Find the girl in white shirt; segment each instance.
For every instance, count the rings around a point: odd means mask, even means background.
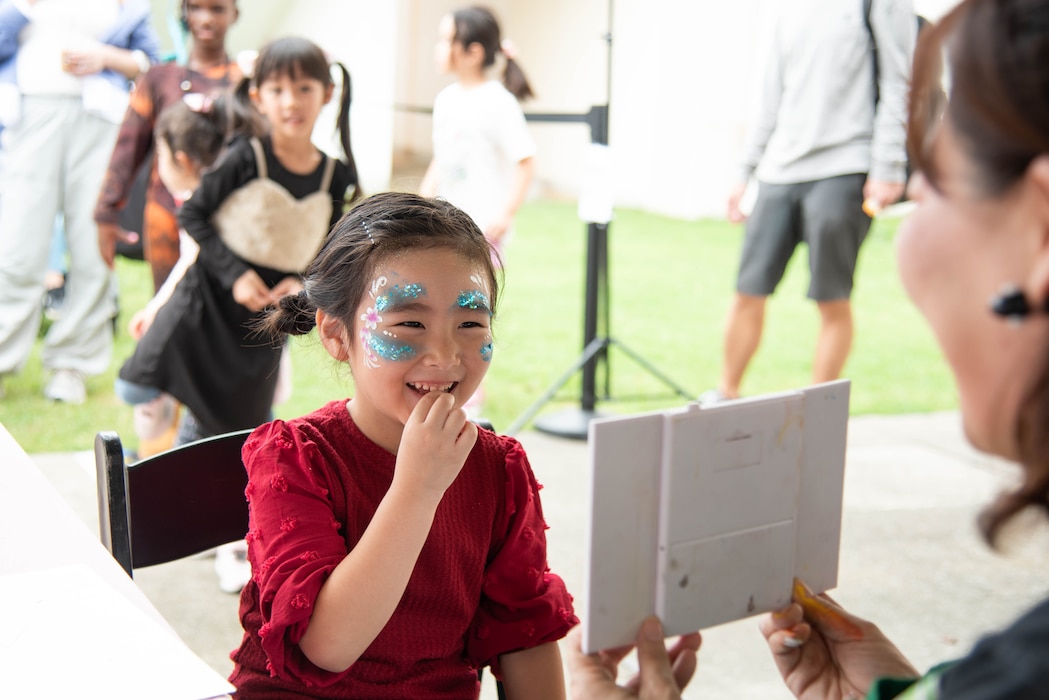
[[[519,101],[532,96],[532,90],[516,61],[512,45],[502,40],[499,25],[490,11],[479,6],[457,10],[443,17],[439,24],[436,57],[440,72],[455,75],[456,81],[438,93],[433,110],[433,159],[419,189],[424,196],[441,196],[470,214],[495,249],[501,253],[508,241],[514,216],[528,192],[534,173],[535,144],[527,128]],[[486,74],[501,54],[506,59],[502,82],[490,79]]]
[[[433,111],[433,158],[420,186],[420,194],[428,197],[439,196],[454,204],[472,217],[493,248],[493,258],[498,265],[511,236],[514,216],[528,193],[534,174],[535,143],[528,130],[519,101],[532,96],[532,89],[517,63],[513,44],[502,39],[498,23],[492,12],[482,6],[457,9],[440,20],[435,55],[440,72],[455,75],[456,81],[442,90],[435,99]],[[479,417],[483,402],[483,389],[479,387],[464,407],[472,417]],[[486,74],[501,54],[505,60],[502,82],[491,79]]]

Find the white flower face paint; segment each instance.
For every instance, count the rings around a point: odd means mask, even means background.
[[[361,316],[362,326],[359,335],[364,352],[364,362],[367,367],[374,368],[379,367],[379,360],[400,361],[414,358],[417,350],[410,345],[397,340],[397,335],[385,329],[380,333],[376,333],[377,328],[383,321],[381,313],[413,299],[426,296],[426,291],[421,285],[412,283],[392,286],[386,293],[379,293],[388,283],[387,276],[380,276],[373,281],[369,290],[369,295],[374,301],[374,306],[369,306]]]

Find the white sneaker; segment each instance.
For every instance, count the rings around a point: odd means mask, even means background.
[[[698,397],[697,402],[702,406],[708,406],[730,400],[717,389],[710,389],[705,391]]]
[[[219,586],[222,591],[229,593],[239,593],[251,578],[251,568],[247,558],[247,542],[242,540],[220,546],[216,549],[215,570],[219,577]]]
[[[86,399],[86,390],[84,381],[80,373],[69,369],[58,369],[53,372],[44,390],[45,397],[53,401],[77,405],[83,404]]]

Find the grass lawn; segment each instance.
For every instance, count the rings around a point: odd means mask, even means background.
[[[695,396],[714,385],[720,362],[721,328],[732,290],[742,233],[741,227],[714,220],[687,222],[631,210],[619,210],[609,230],[610,336],[616,342],[610,347],[607,379],[611,398],[598,404],[601,410],[623,413],[682,404],[682,400],[617,347],[633,350]],[[506,429],[577,359],[582,349],[583,284],[586,234],[572,203],[538,201],[521,208],[516,235],[508,251],[506,277],[495,326],[495,356],[486,382],[486,414],[498,428]],[[956,408],[956,399],[950,377],[927,328],[906,299],[895,272],[893,242],[896,220],[878,220],[861,254],[855,294],[856,341],[845,375],[853,380],[852,414],[922,412]],[[5,379],[6,397],[0,400],[0,420],[29,453],[91,449],[96,431],[113,428],[133,444],[131,410],[114,396],[111,383],[119,366],[134,346],[124,329],[130,314],[146,302],[151,287],[144,263],[122,260],[118,263],[122,311],[111,370],[88,381],[89,399],[83,407],[51,404],[42,397],[43,375],[36,351],[21,374]],[[754,394],[793,388],[808,383],[817,320],[814,306],[806,300],[807,266],[803,253],[794,257],[783,284],[769,303],[764,341],[744,381],[743,392]],[[345,367],[331,360],[312,336],[293,341],[294,393],[277,411],[279,417],[302,415],[329,400],[352,395],[352,382]],[[579,405],[580,377],[578,372],[540,414]],[[606,375],[599,372],[599,390],[604,388]]]

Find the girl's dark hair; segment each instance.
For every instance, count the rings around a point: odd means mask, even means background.
[[[1034,159],[1049,152],[1049,2],[1042,0],[965,0],[939,23],[922,34],[916,53],[909,121],[908,145],[913,158],[934,187],[939,174],[929,156],[940,115],[973,165],[973,183],[984,197],[1001,195],[1021,180]],[[1049,375],[1049,357],[1040,376],[1023,401],[1014,434],[1025,476],[1019,488],[1003,494],[981,515],[980,524],[986,540],[993,545],[1003,525],[1031,505],[1049,512]],[[941,57],[946,53],[950,84],[948,98],[943,102]]]
[[[470,216],[444,200],[427,198],[408,193],[388,192],[367,197],[347,212],[336,224],[304,276],[304,290],[298,294],[286,296],[262,318],[259,330],[274,337],[306,334],[314,327],[317,309],[341,320],[353,334],[356,310],[378,265],[397,252],[432,249],[450,249],[482,268],[489,283],[493,314],[496,308],[499,284],[491,246]]]
[[[183,100],[176,101],[164,109],[158,118],[154,128],[154,137],[165,141],[173,153],[181,151],[205,168],[211,166],[231,139],[239,134],[257,135],[263,132],[264,128],[258,113],[244,109],[230,94],[220,93],[205,101],[198,110],[191,107]]]
[[[352,82],[347,68],[340,62],[330,63],[323,50],[311,41],[300,37],[284,37],[270,42],[262,48],[256,60],[252,76],[246,76],[237,87],[236,94],[239,101],[247,103],[250,87],[258,88],[268,78],[277,78],[286,75],[294,79],[304,76],[321,82],[325,88],[332,88],[335,84],[331,74],[331,65],[337,66],[341,73],[342,92],[340,97],[336,128],[351,176],[351,182],[358,183],[357,170],[350,137],[350,108],[352,100]],[[360,195],[359,183],[355,188],[353,200]]]
[[[483,67],[487,68],[493,65],[498,54],[504,53],[499,25],[492,11],[484,7],[476,6],[455,10],[452,14],[455,30],[454,40],[466,48],[475,42],[484,49]],[[503,83],[507,90],[520,101],[535,96],[522,70],[514,58],[507,56],[503,79]]]

